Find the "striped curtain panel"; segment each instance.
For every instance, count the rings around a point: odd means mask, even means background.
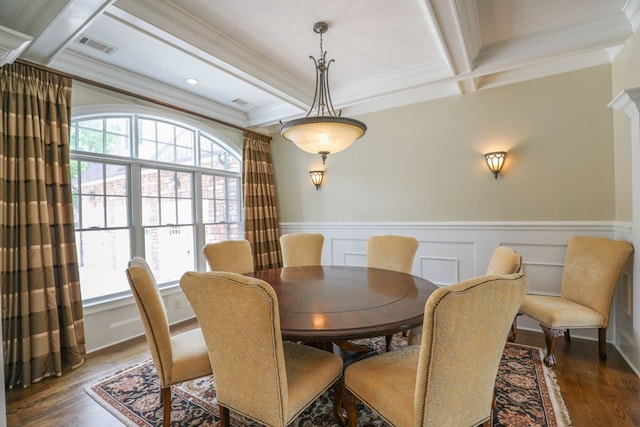
[[[2,329],[5,383],[6,388],[26,387],[47,377],[63,375],[63,368],[76,367],[82,364],[86,356],[82,304],[75,242],[69,155],[71,79],[24,64],[14,63],[0,68],[0,226]]]
[[[245,237],[252,245],[255,266],[256,270],[274,268],[282,266],[282,259],[278,239],[280,234],[277,207],[277,202],[270,146],[270,137],[244,131],[243,160],[243,189],[244,205]]]

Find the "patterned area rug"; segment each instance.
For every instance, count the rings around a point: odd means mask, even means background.
[[[530,426],[569,427],[571,423],[552,371],[542,364],[542,350],[538,348],[508,343],[503,354],[496,382],[496,408],[492,414],[490,426]],[[159,399],[159,384],[157,374],[152,362],[150,360],[112,375],[84,389],[90,396],[128,426],[162,426],[162,409]],[[208,376],[173,386],[171,426],[215,426],[219,418],[214,377]],[[296,427],[333,426],[331,390],[317,400],[290,425]],[[387,427],[388,425],[366,406],[358,404],[359,425],[369,427]],[[258,427],[256,423],[231,412],[231,422],[234,427]],[[366,340],[370,345],[380,352],[384,344],[384,339]],[[405,342],[400,339],[394,341],[394,347],[404,346]]]

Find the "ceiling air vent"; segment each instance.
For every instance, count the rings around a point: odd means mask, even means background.
[[[75,41],[80,44],[100,51],[104,53],[109,55],[115,52],[117,48],[97,40],[89,37],[85,35],[82,35],[75,40]]]

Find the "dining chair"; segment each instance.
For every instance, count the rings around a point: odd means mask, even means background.
[[[415,255],[419,245],[418,240],[412,237],[393,235],[382,235],[378,236],[370,236],[367,242],[367,266],[371,268],[378,268],[411,274]],[[387,351],[391,350],[393,335],[387,335],[385,338]],[[411,331],[405,334],[410,335]]]
[[[283,267],[290,267],[316,265],[322,265],[321,260],[324,237],[322,234],[314,233],[295,233],[291,234],[284,234],[279,237],[283,260]]]
[[[182,276],[180,284],[194,311],[204,334],[216,383],[216,395],[220,411],[220,422],[222,426],[229,426],[230,410],[239,413],[261,424],[269,426],[286,426],[323,393],[333,386],[334,398],[334,416],[336,423],[341,424],[340,412],[343,386],[342,376],[343,360],[331,352],[282,339],[277,295],[269,283],[259,279],[228,272],[187,272]]]
[[[209,243],[203,247],[203,253],[207,261],[209,266],[212,271],[224,271],[233,272],[241,274],[251,273],[255,270],[251,243],[247,240],[242,239],[240,240],[227,240]]]
[[[633,251],[633,247],[629,242],[613,240],[607,238],[576,236],[569,240],[566,251],[562,275],[560,296],[536,295],[526,295],[519,312],[539,322],[545,336],[546,352],[544,361],[547,366],[556,365],[555,349],[558,337],[564,334],[565,340],[570,341],[570,329],[589,328],[598,328],[599,357],[603,361],[607,359],[606,346],[606,332],[609,322],[609,317],[615,289],[620,274]]]
[[[493,401],[495,382],[510,325],[528,289],[528,280],[523,273],[504,276],[483,276],[436,289],[428,299],[424,311],[424,331],[420,345],[408,346],[353,363],[345,369],[345,404],[350,427],[357,426],[356,402],[362,402],[391,425],[398,427],[431,426],[445,427],[476,426],[489,419]]]
[[[507,275],[520,272],[522,268],[522,256],[512,248],[505,246],[498,246],[492,254],[486,271],[486,275]],[[422,327],[412,329],[409,333],[408,343],[411,345],[420,343],[421,339],[421,335]],[[517,322],[514,320],[507,340],[511,342],[515,340],[516,334]]]
[[[207,375],[212,373],[208,352],[201,329],[197,328],[178,334],[171,335],[165,307],[154,277],[145,259],[139,257],[135,257],[129,261],[126,274],[143,323],[146,338],[150,351],[160,382],[160,397],[163,407],[163,426],[169,426],[171,419],[171,385]]]
[[[520,272],[522,267],[522,256],[516,251],[513,248],[505,246],[498,246],[492,254],[486,271],[486,275],[505,275]]]

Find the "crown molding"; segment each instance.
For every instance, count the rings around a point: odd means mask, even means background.
[[[83,70],[82,78],[94,81],[133,93],[164,102],[170,105],[175,105],[197,113],[216,118],[241,127],[248,127],[248,118],[244,113],[221,104],[213,102],[204,98],[175,87],[158,82],[96,60],[67,51],[57,56],[51,66],[55,69],[72,74],[77,70]]]
[[[110,11],[110,14],[150,34],[156,33],[161,39],[170,40],[174,46],[200,56],[208,62],[243,79],[248,83],[286,102],[304,107],[311,83],[303,81],[275,63],[242,45],[210,25],[178,8],[170,2],[160,2],[148,0],[119,0]]]
[[[632,30],[635,32],[640,25],[640,0],[627,0],[626,4],[624,5],[623,10],[632,26]]]
[[[630,117],[640,114],[640,87],[637,88],[629,89],[621,91],[608,105],[609,107],[619,111],[622,111]]]
[[[31,43],[33,39],[31,36],[18,32],[6,27],[0,26],[0,67],[14,62],[28,47]]]
[[[488,73],[500,71],[511,68],[517,68],[538,61],[542,61],[567,56],[568,52],[587,52],[607,48],[613,45],[624,44],[632,34],[631,24],[623,12],[595,20],[585,20],[578,22],[573,25],[560,27],[555,30],[516,38],[484,46],[474,60],[475,70],[484,70]]]

